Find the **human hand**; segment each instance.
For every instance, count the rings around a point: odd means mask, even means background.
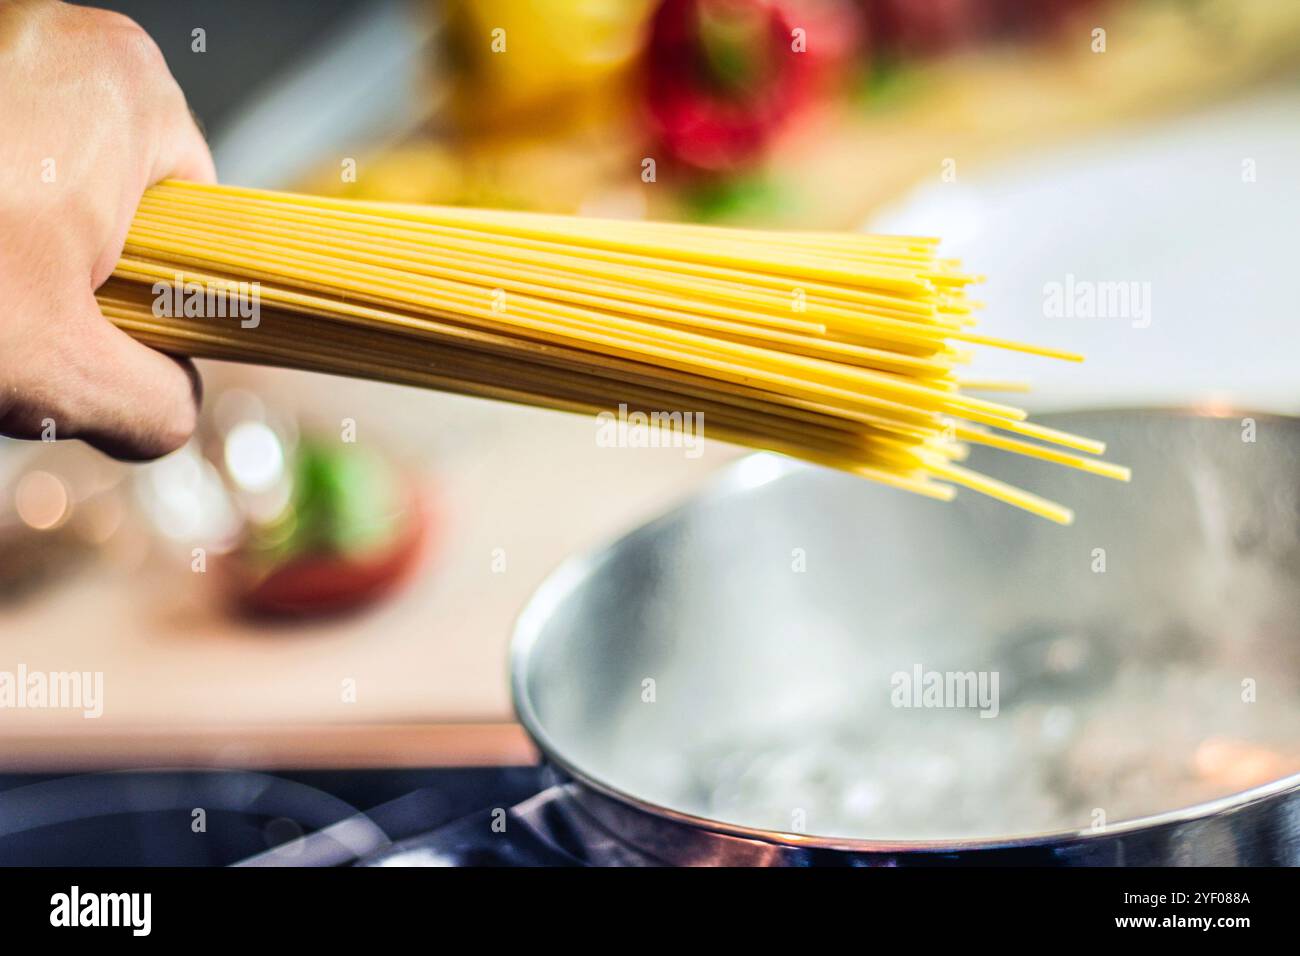
[[[108,278],[119,258],[138,203],[146,188],[164,178],[216,181],[211,155],[157,46],[139,26],[120,14],[45,0],[0,0],[0,434],[23,438],[80,438],[120,458],[153,458],[180,447],[194,430],[200,383],[191,363],[158,353],[132,340],[102,317],[93,291]]]

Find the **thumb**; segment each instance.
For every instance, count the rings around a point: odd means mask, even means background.
[[[61,381],[58,402],[62,412],[60,437],[80,438],[118,459],[136,460],[157,458],[182,446],[195,429],[202,386],[196,371],[188,360],[169,356],[142,345],[111,324],[100,311],[92,294],[81,303],[77,319],[61,325],[60,334],[75,337],[57,352],[66,358],[57,374]]]

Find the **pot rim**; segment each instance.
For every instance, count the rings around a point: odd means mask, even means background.
[[[815,466],[768,452],[754,452],[723,468],[701,491],[661,515],[610,542],[572,556],[550,573],[529,599],[515,622],[509,654],[512,703],[521,723],[544,757],[580,784],[643,813],[687,827],[741,839],[798,848],[841,850],[862,853],[926,853],[1056,846],[1069,842],[1095,840],[1203,819],[1295,791],[1300,792],[1300,772],[1245,790],[1200,803],[1107,824],[1101,829],[1061,829],[1004,836],[896,841],[807,834],[751,827],[688,813],[643,799],[582,769],[567,758],[545,729],[528,692],[526,679],[532,654],[551,615],[576,588],[594,574],[624,542],[652,535],[660,525],[674,519],[684,510],[700,507],[715,499],[748,490],[803,469]],[[1300,427],[1300,417],[1270,412],[1249,411],[1241,407],[1183,405],[1179,406],[1122,406],[1074,409],[1039,416],[1056,421],[1082,416],[1143,416],[1218,418],[1247,417],[1284,422]]]

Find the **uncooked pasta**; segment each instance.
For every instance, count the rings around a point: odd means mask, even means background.
[[[971,392],[1020,389],[1019,383],[965,381],[956,373],[978,345],[1078,361],[1076,354],[992,338],[976,330],[976,309],[967,288],[979,279],[940,255],[933,238],[821,232],[785,232],[346,200],[168,181],[144,194],[115,273],[97,294],[105,315],[133,337],[167,352],[352,376],[581,413],[635,410],[645,415],[679,412],[700,415],[709,437],[791,455],[945,501],[961,485],[1065,524],[1073,518],[1070,509],[972,471],[960,464],[974,442],[1123,480],[1128,470],[1094,458],[1102,443],[1033,424],[1024,411]]]

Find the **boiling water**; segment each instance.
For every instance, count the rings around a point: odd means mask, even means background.
[[[705,816],[753,827],[834,836],[899,840],[972,838],[1071,829],[1084,830],[1228,795],[1300,770],[1295,687],[1276,678],[1266,663],[1206,662],[1194,629],[1164,626],[1161,633],[1134,634],[1133,630],[1066,635],[1030,630],[1015,636],[992,667],[1000,673],[998,716],[982,718],[978,709],[901,709],[868,705],[837,718],[748,739],[715,739],[696,748],[658,778],[672,790],[670,802]]]

